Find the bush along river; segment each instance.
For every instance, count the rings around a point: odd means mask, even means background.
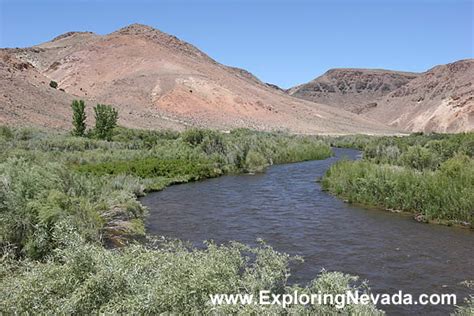
[[[152,193],[140,200],[150,209],[147,228],[150,234],[186,240],[199,247],[204,240],[213,240],[217,243],[224,243],[233,240],[252,245],[260,238],[279,251],[302,256],[305,261],[293,267],[291,281],[303,284],[314,278],[323,269],[353,274],[369,281],[369,285],[374,293],[396,293],[400,290],[413,295],[439,293],[456,293],[459,305],[472,292],[460,282],[474,279],[474,232],[465,229],[417,223],[412,217],[351,205],[323,191],[316,181],[336,161],[343,158],[358,159],[361,152],[348,149],[334,149],[334,157],[323,160],[273,166],[262,174],[225,176],[198,182],[172,186],[160,192]],[[386,305],[380,307],[390,314],[446,314],[454,310],[454,306]]]

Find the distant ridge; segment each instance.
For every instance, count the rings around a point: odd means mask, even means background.
[[[474,131],[474,59],[467,59],[444,65],[437,66],[423,73],[412,73],[384,70],[358,69],[334,69],[327,72],[323,75],[305,84],[294,87],[287,91],[290,95],[315,102],[325,103],[395,127],[409,131],[442,132]]]
[[[339,68],[329,70],[321,76],[307,83],[288,89],[290,95],[315,102],[319,102],[340,107],[355,112],[359,112],[361,108],[370,103],[376,102],[391,92],[399,88],[418,76],[419,74],[415,73],[376,69]]]

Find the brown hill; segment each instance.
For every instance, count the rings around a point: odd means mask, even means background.
[[[288,94],[304,99],[336,106],[395,127],[410,131],[458,132],[474,130],[474,60],[470,59],[435,67],[421,74],[380,70],[354,69],[339,69],[331,70],[311,82],[289,89]]]
[[[64,125],[65,118],[69,116],[69,109],[63,105],[71,103],[72,97],[61,91],[53,89],[49,86],[50,80],[37,71],[30,63],[21,61],[10,54],[0,51],[0,125],[29,125],[40,126],[47,122],[49,127],[58,128]]]
[[[357,113],[363,109],[370,106],[391,92],[399,88],[418,76],[418,74],[414,73],[392,71],[375,69],[331,69],[321,76],[307,83],[289,89],[288,93],[293,96],[312,101],[335,106]]]
[[[53,40],[31,48],[2,50],[4,55],[28,65],[28,69],[19,70],[15,78],[4,77],[0,85],[0,95],[6,95],[10,102],[1,104],[0,120],[12,124],[25,121],[25,115],[19,115],[18,106],[24,108],[24,112],[35,116],[36,107],[34,100],[42,100],[45,106],[41,107],[42,117],[26,120],[37,125],[69,128],[69,106],[71,98],[83,98],[91,103],[100,102],[116,105],[120,112],[120,124],[130,127],[149,128],[200,126],[227,129],[238,127],[247,127],[262,130],[284,130],[301,133],[377,133],[394,132],[390,128],[354,114],[332,107],[294,98],[267,85],[245,70],[221,65],[193,46],[174,37],[147,26],[135,24],[103,36],[87,32],[72,32],[59,36]],[[65,92],[52,90],[48,86],[49,80],[55,80]],[[10,88],[22,81],[25,86],[21,91]],[[42,85],[32,84],[38,77]],[[20,93],[29,97],[24,100]]]
[[[411,131],[461,132],[474,130],[474,59],[459,61],[445,65],[436,66],[405,85],[387,95],[379,105],[366,113],[365,117],[378,118],[382,122]]]

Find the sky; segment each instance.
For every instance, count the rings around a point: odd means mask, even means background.
[[[300,0],[193,0],[156,1],[148,0],[63,0],[0,0],[0,47],[27,47],[47,41],[60,34],[70,31],[90,31],[100,34],[106,34],[132,23],[140,23],[152,26],[193,44],[221,63],[246,69],[264,81],[286,88],[309,81],[332,68],[377,68],[421,72],[436,65],[474,57],[473,28],[474,12],[474,0],[331,0],[318,1]]]

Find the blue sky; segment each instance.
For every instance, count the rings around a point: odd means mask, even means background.
[[[149,25],[176,36],[193,44],[221,63],[247,69],[265,81],[277,84],[285,88],[308,81],[330,69],[343,67],[380,68],[413,71],[423,71],[435,65],[473,57],[473,40],[474,0],[361,0],[310,1],[286,0],[233,0],[171,1],[131,0],[127,1],[91,0],[54,1],[26,0],[0,0],[0,47],[26,47],[43,42],[68,31],[92,31],[99,34],[106,34],[126,25],[137,22]]]

